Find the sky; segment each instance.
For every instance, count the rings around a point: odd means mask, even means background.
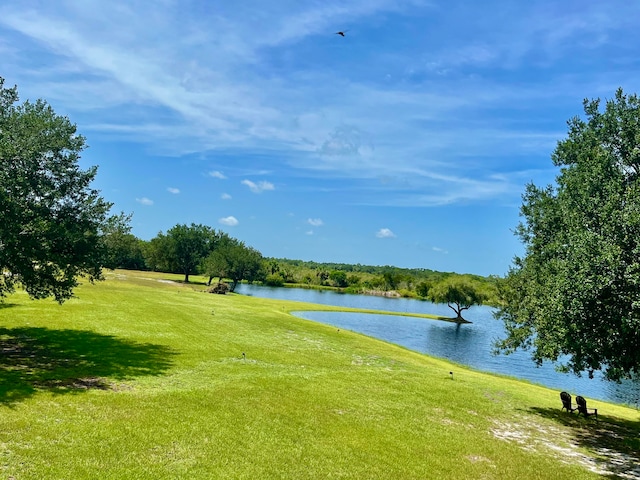
[[[487,1],[435,0],[244,0],[240,1],[170,0],[11,0],[0,3],[0,75],[8,86],[17,85],[21,101],[43,98],[61,115],[68,116],[88,142],[80,165],[100,167],[93,185],[113,205],[113,211],[132,214],[132,233],[146,241],[178,224],[203,224],[225,232],[270,257],[369,265],[382,265],[484,275],[504,275],[523,247],[513,232],[520,219],[521,196],[528,182],[541,186],[553,183],[557,172],[550,159],[556,143],[567,136],[567,120],[583,114],[583,99],[611,99],[620,86],[627,94],[640,91],[640,2],[580,0]]]

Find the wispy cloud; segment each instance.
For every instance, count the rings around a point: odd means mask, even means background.
[[[136,198],[136,202],[146,206],[150,206],[154,204],[153,200],[150,199],[146,197],[142,197],[140,198]]]
[[[316,3],[227,3],[214,11],[202,9],[196,17],[172,2],[161,2],[150,11],[143,2],[89,0],[59,4],[37,2],[37,8],[7,5],[0,6],[0,27],[15,34],[3,49],[17,78],[28,78],[33,90],[76,115],[94,134],[140,142],[167,155],[235,153],[271,156],[274,169],[287,169],[304,178],[323,176],[366,183],[370,196],[358,199],[359,203],[434,205],[511,195],[520,185],[493,181],[489,175],[506,167],[513,173],[531,166],[512,159],[525,157],[546,158],[558,138],[557,120],[544,112],[573,103],[602,87],[602,81],[557,73],[551,67],[607,46],[633,45],[623,36],[639,12],[637,4],[618,5],[615,12],[602,3],[585,4],[579,11],[547,1],[521,9],[505,8],[501,1],[464,7],[470,18],[483,20],[461,22],[459,9],[446,9],[427,1],[351,0]],[[444,46],[421,37],[413,47],[398,50],[393,42],[385,42],[368,20],[390,12],[402,18],[424,18],[436,39],[446,30],[454,29],[454,40]],[[48,52],[50,60],[35,72],[28,55],[14,53],[13,43],[25,44],[35,53]],[[413,194],[397,186],[380,186],[378,179],[392,171],[412,186]],[[603,77],[610,83],[633,77],[621,62]],[[523,64],[539,67],[534,80],[512,81]],[[501,112],[490,130],[481,119],[487,111]],[[354,25],[347,40],[334,35],[337,25]],[[246,184],[254,193],[273,189],[273,184]],[[305,47],[304,62],[291,52],[302,43]],[[512,120],[529,111],[530,125]],[[247,9],[260,7],[260,16],[246,16]],[[510,74],[488,76],[488,67]],[[465,193],[450,194],[458,185],[466,185]],[[227,179],[221,171],[211,171],[212,178]],[[489,157],[493,163],[488,169],[478,165]],[[632,62],[636,54],[627,52]]]
[[[382,228],[376,233],[376,237],[381,238],[393,238],[397,236],[390,230],[391,229],[386,228]]]
[[[223,225],[230,226],[236,226],[240,223],[239,222],[234,216],[227,216],[229,217],[224,217],[219,219],[219,223]]]
[[[307,223],[315,227],[318,227],[324,225],[324,222],[319,218],[314,218],[316,219],[309,218],[307,221]]]
[[[167,191],[173,194],[179,194],[180,192],[179,188],[169,187],[168,186]]]
[[[0,65],[9,86],[17,83],[22,100],[45,98],[59,114],[69,116],[92,147],[83,154],[83,161],[100,164],[100,183],[120,210],[136,210],[135,232],[148,239],[162,226],[184,222],[185,212],[196,221],[214,221],[228,213],[216,209],[231,205],[242,220],[242,237],[272,255],[332,257],[341,254],[362,262],[414,262],[416,239],[432,238],[431,222],[415,222],[416,207],[425,207],[424,218],[439,219],[438,247],[420,244],[430,259],[449,271],[455,262],[485,262],[487,271],[504,268],[499,257],[514,247],[495,236],[479,256],[444,255],[446,251],[461,251],[473,242],[514,226],[525,183],[548,184],[556,173],[549,156],[566,132],[566,120],[581,113],[583,98],[611,98],[617,87],[637,91],[640,2],[576,2],[541,0],[534,2],[464,2],[464,8],[449,8],[443,0],[302,0],[222,2],[159,0],[151,8],[145,0],[105,0],[60,1],[25,0],[0,2]],[[154,202],[131,191],[164,196],[179,185],[181,209],[142,208]],[[475,240],[455,235],[455,224],[486,214]],[[342,235],[319,235],[329,228],[308,217],[319,206],[331,215],[331,229],[341,229]],[[388,249],[396,233],[379,225],[394,226],[406,248]],[[377,206],[374,226],[355,228],[373,218],[371,206]],[[294,238],[286,232],[317,236]],[[358,249],[343,249],[340,244],[358,245]],[[334,33],[348,28],[345,39]],[[235,224],[235,216],[220,219]],[[283,216],[295,210],[296,219]]]
[[[223,66],[216,72],[191,53],[191,64],[185,64],[179,57],[186,45],[179,44],[154,47],[143,44],[148,32],[143,32],[140,46],[151,54],[141,59],[131,57],[119,36],[104,39],[89,29],[54,28],[50,18],[34,14],[14,14],[7,20],[12,27],[52,48],[58,53],[79,61],[81,68],[120,86],[106,91],[117,91],[120,98],[112,98],[113,105],[121,104],[124,109],[131,100],[138,105],[147,105],[150,114],[156,104],[172,112],[166,126],[157,124],[151,115],[130,125],[105,124],[93,126],[111,134],[118,131],[151,141],[174,142],[200,151],[242,144],[251,150],[271,149],[308,152],[310,157],[299,155],[284,156],[298,170],[323,170],[336,177],[372,180],[388,171],[388,158],[394,157],[394,166],[401,175],[406,166],[415,165],[418,157],[425,170],[436,171],[443,169],[430,159],[439,154],[431,138],[425,138],[419,125],[404,125],[402,135],[412,139],[412,152],[396,144],[397,131],[389,126],[388,118],[434,117],[441,122],[459,108],[460,96],[441,92],[432,96],[406,92],[396,87],[355,84],[348,87],[329,78],[323,80],[324,73],[316,72],[310,77],[294,77],[300,95],[294,98],[288,85],[263,79],[259,88],[235,76],[238,58],[252,59],[259,62],[260,43],[252,44],[244,37],[233,34],[227,37],[229,43],[213,59]],[[284,28],[265,32],[264,40],[269,46],[297,40],[318,30],[322,23],[346,14],[356,16],[390,8],[391,3],[379,2],[372,7],[358,2],[343,7],[329,6],[292,15],[298,22],[283,16]],[[247,180],[242,182],[255,193],[275,189],[270,182],[255,183]],[[315,97],[323,99],[325,113],[321,117],[314,113],[320,104]],[[379,201],[392,202],[395,195],[372,196]],[[347,124],[337,121],[342,110],[351,121]],[[204,30],[196,29],[203,42],[211,40]],[[221,171],[210,171],[212,178],[226,179]],[[161,24],[163,12],[159,11],[151,21]],[[155,48],[169,54],[166,58],[153,55]],[[428,182],[424,182],[415,189],[428,190]],[[376,111],[371,111],[371,98],[376,98]],[[460,136],[442,148],[458,144]],[[168,61],[176,62],[181,68],[167,65]],[[174,71],[183,71],[182,78],[173,75]],[[87,91],[87,96],[96,99],[96,93]],[[307,103],[300,103],[299,98],[312,99]],[[444,203],[452,200],[445,199],[429,203]],[[114,116],[112,122],[119,121],[120,116]],[[224,31],[230,30],[227,25],[222,25]],[[468,133],[463,136],[468,140],[472,137]],[[87,14],[82,9],[75,14]],[[315,24],[309,29],[302,25]],[[415,184],[421,177],[413,177]]]
[[[267,181],[261,181],[256,183],[247,179],[241,181],[241,184],[245,185],[249,188],[251,192],[258,194],[267,191],[274,190],[275,186],[271,183]]]

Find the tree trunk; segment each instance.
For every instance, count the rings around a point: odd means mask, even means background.
[[[461,310],[457,304],[456,307],[452,306],[451,303],[447,303],[447,306],[453,310],[456,314],[456,318],[458,319],[462,318],[461,315]]]
[[[464,310],[468,309],[470,307],[461,307],[458,303],[454,304],[457,306],[453,307],[449,302],[447,305],[456,313],[456,317],[455,319],[457,323],[467,322],[467,320],[462,317],[461,312]]]

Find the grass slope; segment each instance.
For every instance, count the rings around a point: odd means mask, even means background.
[[[600,413],[598,422],[561,412],[558,392],[512,379],[480,373],[357,334],[293,317],[288,311],[331,307],[231,295],[209,295],[192,286],[166,282],[179,277],[141,272],[115,272],[106,282],[79,287],[77,297],[60,306],[50,301],[31,301],[21,292],[8,298],[0,311],[0,477],[16,479],[327,479],[592,479],[608,473],[613,478],[638,478],[640,417],[638,410],[590,400]]]

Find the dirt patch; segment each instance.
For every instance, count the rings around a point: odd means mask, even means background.
[[[512,422],[496,422],[490,431],[498,439],[515,443],[525,450],[551,454],[565,463],[578,464],[597,474],[604,475],[614,475],[618,478],[634,480],[640,480],[640,455],[621,451],[605,447],[591,446],[587,449],[580,445],[580,437],[569,429],[553,425],[547,425],[524,419]]]

